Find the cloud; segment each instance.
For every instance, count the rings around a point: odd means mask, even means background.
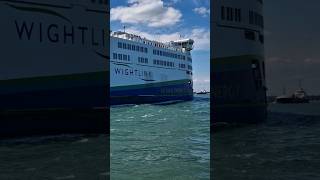
[[[127,7],[123,6],[119,6],[111,9],[110,13],[111,15],[111,21],[115,21],[118,20],[122,23],[137,24],[142,24],[146,25],[150,27],[162,27],[174,25],[181,20],[182,15],[180,11],[172,7],[168,7],[164,6],[164,2],[161,0],[128,0],[129,5]]]
[[[170,0],[168,4],[176,4],[181,2],[181,0]]]
[[[206,29],[202,28],[196,28],[192,30],[190,37],[192,39],[195,41],[194,48],[196,50],[210,50],[210,31]]]
[[[210,3],[210,1],[208,0],[192,0],[193,3],[197,6],[203,5],[207,5],[207,7]]]
[[[210,79],[206,79],[200,78],[201,79],[196,78],[194,80],[193,78],[193,83],[200,84],[205,84],[210,83]]]
[[[264,35],[267,36],[268,36],[272,35],[272,32],[266,29],[264,31]]]
[[[203,17],[207,17],[210,13],[210,9],[208,9],[204,7],[200,7],[198,8],[194,8],[193,11],[198,14],[202,16]]]
[[[304,62],[308,64],[320,64],[320,61],[317,59],[310,58],[306,58],[305,60],[304,58]]]
[[[187,32],[184,38],[190,38],[194,40],[195,41],[194,46],[194,50],[210,50],[210,32],[208,29],[200,28],[195,28],[188,32]],[[141,31],[135,28],[129,28],[125,31],[134,34],[136,34],[142,37],[144,37],[151,40],[154,40],[162,42],[169,42],[171,41],[180,39],[180,35],[182,35],[178,32],[168,33],[161,34],[157,34]]]
[[[193,85],[194,91],[198,92],[203,90],[205,89],[206,91],[210,91],[210,79],[207,79],[203,77],[197,77],[199,78],[194,78],[193,81]]]
[[[269,57],[271,58],[267,58],[266,61],[270,63],[286,63],[284,64],[288,63],[292,63],[293,62],[292,59],[279,57]]]

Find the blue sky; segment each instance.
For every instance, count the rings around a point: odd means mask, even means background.
[[[192,52],[193,62],[193,67],[194,89],[197,91],[205,89],[209,91],[210,83],[210,65],[209,61],[210,57],[210,0],[111,0],[111,12],[110,10],[111,20],[110,22],[112,31],[121,30],[125,24],[127,32],[136,33],[147,38],[165,42],[176,39],[179,39],[180,35],[185,38],[191,38],[195,40],[195,48]]]

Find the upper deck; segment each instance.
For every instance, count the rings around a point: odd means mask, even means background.
[[[167,49],[170,50],[183,53],[189,52],[193,49],[193,45],[194,41],[191,39],[184,39],[173,41],[172,41],[165,43],[153,40],[150,40],[144,37],[142,37],[138,35],[132,34],[126,32],[116,31],[118,32],[113,32],[111,33],[111,37],[115,37],[123,39],[148,45],[159,48]]]

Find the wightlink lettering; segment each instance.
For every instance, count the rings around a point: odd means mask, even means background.
[[[87,46],[106,47],[106,36],[108,31],[104,29],[96,29],[92,27],[82,26],[64,25],[60,25],[52,23],[53,24],[47,24],[40,22],[33,22],[21,21],[15,20],[15,27],[17,35],[20,40],[34,40],[40,42],[40,43],[45,42],[65,44],[78,44]]]
[[[153,75],[151,71],[140,70],[131,68],[114,68],[114,71],[116,75],[120,75],[133,76],[145,79],[146,80],[151,80],[153,79]]]

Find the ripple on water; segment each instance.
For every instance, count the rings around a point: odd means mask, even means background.
[[[111,128],[118,130],[111,133],[111,148],[112,153],[111,164],[112,169],[111,173],[111,177],[115,179],[132,179],[132,177],[137,177],[134,179],[152,179],[159,180],[180,177],[176,179],[198,179],[209,179],[209,130],[209,101],[196,99],[195,101],[166,105],[142,105],[123,107],[111,109]],[[123,123],[115,121],[117,119],[131,119],[132,121]],[[196,112],[196,119],[194,114]]]

